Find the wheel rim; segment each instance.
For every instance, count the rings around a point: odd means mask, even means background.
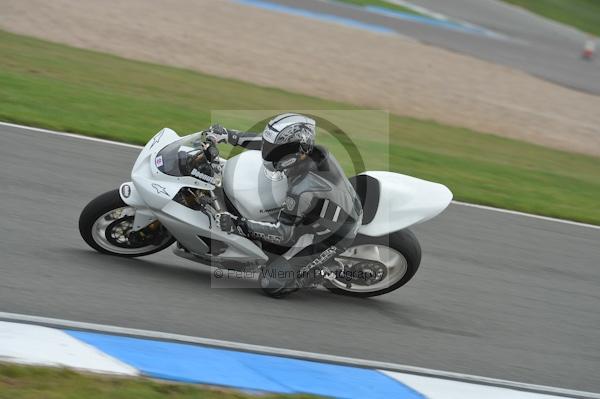
[[[128,235],[133,226],[133,219],[135,215],[135,209],[131,207],[121,207],[107,212],[98,218],[94,223],[92,227],[92,237],[97,244],[104,249],[111,252],[124,255],[133,255],[147,253],[165,245],[173,237],[165,230],[165,235],[158,240],[153,239],[152,243],[145,245],[132,243],[129,239]]]
[[[384,273],[376,278],[369,278],[371,274],[365,273],[365,279],[361,284],[357,283],[349,277],[357,274],[355,273],[350,275],[338,274],[336,278],[329,281],[333,286],[350,292],[372,292],[381,290],[390,287],[402,279],[406,274],[408,270],[408,264],[406,259],[400,252],[385,245],[369,244],[363,244],[350,247],[335,260],[343,266],[345,271],[356,272],[356,269],[351,269],[357,265],[364,270],[370,270],[373,274],[377,275],[384,269]]]

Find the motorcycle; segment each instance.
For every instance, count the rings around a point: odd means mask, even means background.
[[[79,221],[80,234],[87,244],[99,252],[122,257],[137,257],[156,253],[173,245],[173,254],[192,261],[229,270],[261,272],[273,258],[273,245],[266,250],[262,242],[239,235],[222,231],[217,224],[216,214],[226,211],[251,220],[274,222],[286,198],[287,180],[284,173],[270,171],[264,168],[260,151],[247,150],[226,160],[221,157],[217,147],[201,132],[182,137],[166,127],[160,131],[145,145],[134,164],[129,182],[92,200],[82,211]],[[337,294],[359,297],[369,297],[388,293],[406,284],[416,273],[421,261],[421,249],[417,237],[407,228],[438,216],[452,201],[452,192],[443,185],[400,174],[383,171],[366,171],[350,179],[360,199],[363,209],[363,219],[354,242],[345,252],[335,258],[336,272],[325,275],[320,284]]]

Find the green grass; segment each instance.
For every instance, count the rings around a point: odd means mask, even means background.
[[[273,110],[261,113],[261,118],[282,110],[353,110],[353,106],[169,67],[128,60],[105,54],[63,46],[0,31],[0,120],[8,121],[142,144],[165,125],[183,134],[200,130],[210,124],[211,110]],[[600,159],[548,149],[543,147],[437,123],[392,115],[389,119],[390,135],[385,134],[388,121],[381,112],[361,112],[354,114],[331,115],[334,120],[342,122],[350,137],[358,147],[366,168],[390,170],[440,182],[449,186],[459,200],[592,223],[600,224]],[[321,134],[318,140],[330,147],[350,174],[357,156],[348,156],[333,135]],[[260,119],[252,115],[225,111],[218,119],[230,127],[247,128]]]
[[[361,6],[375,6],[390,9],[396,11],[417,15],[418,13],[411,9],[403,6],[394,4],[390,2],[383,0],[336,0],[334,1],[342,2],[354,5]]]
[[[208,388],[187,384],[166,383],[143,379],[121,378],[87,374],[80,374],[70,370],[16,365],[0,364],[0,399],[166,399],[253,399],[257,398],[272,399],[308,399],[317,397],[306,395],[274,395],[260,396],[243,394],[232,390]]]
[[[596,0],[504,0],[510,3],[517,5],[548,18],[567,24],[589,33],[600,36],[600,1]]]

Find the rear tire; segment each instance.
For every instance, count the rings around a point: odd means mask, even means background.
[[[172,245],[175,240],[169,232],[161,225],[152,238],[152,242],[132,243],[125,237],[128,232],[126,228],[132,224],[135,209],[130,207],[122,201],[118,189],[104,193],[93,200],[83,209],[79,219],[79,228],[81,236],[90,247],[102,253],[123,257],[135,257],[149,255],[160,251]],[[114,236],[115,230],[124,231],[123,236],[119,242]]]
[[[354,291],[350,289],[343,288],[336,282],[327,281],[324,285],[327,289],[336,294],[357,297],[371,297],[386,294],[399,288],[412,279],[419,267],[421,259],[421,248],[417,238],[412,231],[405,229],[385,236],[377,237],[372,237],[359,234],[348,251],[352,251],[353,248],[359,248],[363,245],[375,245],[389,248],[401,254],[405,261],[402,276],[396,281],[390,281],[390,284],[383,288],[372,291]]]

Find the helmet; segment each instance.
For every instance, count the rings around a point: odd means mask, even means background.
[[[264,162],[265,168],[270,171],[282,171],[291,167],[297,162],[302,154],[309,154],[313,149],[315,141],[315,121],[303,115],[291,113],[279,115],[268,122],[263,132],[262,139],[262,155]]]

